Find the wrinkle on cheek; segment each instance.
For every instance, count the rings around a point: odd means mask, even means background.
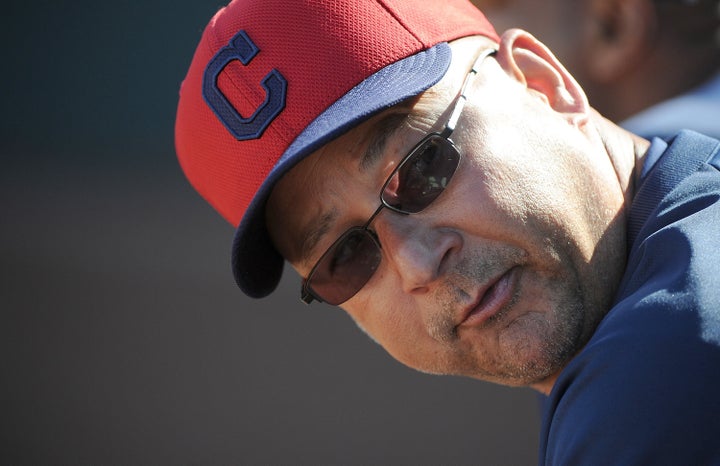
[[[458,303],[463,302],[468,302],[471,298],[467,293],[455,284],[450,283],[449,278],[446,284],[437,288],[433,301],[436,306],[436,310],[428,314],[426,318],[426,323],[428,334],[435,340],[444,344],[449,344],[458,338],[457,330],[455,326],[454,316]]]
[[[415,327],[419,321],[415,307],[411,303],[395,301],[383,298],[384,294],[378,290],[374,290],[359,299],[354,298],[342,307],[354,321],[358,327],[377,343],[381,345],[387,352],[400,361],[407,359],[402,356],[409,348],[417,347],[415,344],[419,329]]]

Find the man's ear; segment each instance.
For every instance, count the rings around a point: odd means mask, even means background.
[[[633,67],[648,55],[657,32],[657,12],[651,0],[590,0],[588,8],[589,26],[586,30],[584,40],[583,66],[589,78],[594,82],[604,84],[612,84],[631,71]]]
[[[501,67],[512,77],[524,85],[557,112],[565,115],[568,121],[579,126],[587,121],[590,108],[585,93],[577,82],[549,50],[547,47],[526,31],[518,29],[509,29],[501,37],[497,55],[497,60]]]

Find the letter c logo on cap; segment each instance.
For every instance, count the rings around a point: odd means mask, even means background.
[[[287,81],[276,69],[271,70],[264,78],[261,84],[265,91],[265,100],[254,112],[250,117],[246,118],[240,114],[218,87],[217,82],[219,75],[231,61],[238,60],[246,67],[259,51],[257,47],[245,32],[241,30],[230,41],[228,45],[219,50],[207,65],[203,78],[202,93],[206,102],[214,112],[218,118],[237,140],[257,139],[284,108],[286,99]]]

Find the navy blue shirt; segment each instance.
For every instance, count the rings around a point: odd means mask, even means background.
[[[720,465],[720,141],[685,130],[669,141],[653,141],[642,178],[629,212],[629,250],[628,264],[615,303],[586,346],[561,373],[546,402],[540,441],[539,465]]]

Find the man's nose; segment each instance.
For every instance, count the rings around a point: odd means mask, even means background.
[[[459,249],[462,243],[462,239],[459,233],[449,228],[444,228],[434,224],[422,214],[412,215],[399,214],[385,210],[374,222],[373,226],[382,246],[384,256],[390,268],[400,277],[403,291],[410,294],[417,294],[428,293],[447,268],[448,261],[452,260],[453,253]]]

